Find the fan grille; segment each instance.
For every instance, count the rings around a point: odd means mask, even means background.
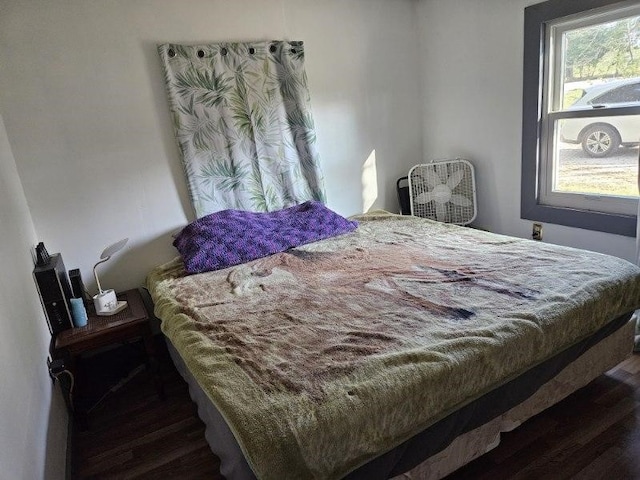
[[[471,223],[476,217],[476,198],[474,170],[470,162],[460,159],[417,165],[411,169],[408,176],[410,193],[411,211],[413,215],[444,222],[465,225]]]

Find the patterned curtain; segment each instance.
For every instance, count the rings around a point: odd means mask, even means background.
[[[164,43],[158,47],[163,66],[174,126],[192,201],[197,217],[228,208],[251,211],[274,211],[310,200],[325,201],[323,179],[320,169],[304,64],[303,42],[268,41],[251,43],[226,43],[190,46]]]
[[[639,199],[637,215],[636,242],[636,259],[635,257],[636,264],[640,266],[640,199]],[[634,352],[640,352],[640,310],[635,311],[636,319],[636,332],[634,346]],[[640,195],[640,153],[639,151],[638,164],[638,190]]]

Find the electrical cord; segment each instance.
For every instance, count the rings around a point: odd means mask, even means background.
[[[95,402],[87,411],[88,414],[95,409],[106,397],[118,390],[128,382],[136,375],[145,369],[147,367],[143,364],[132,370],[129,374],[114,385]]]
[[[52,373],[56,380],[59,380],[60,375],[66,374],[69,378],[70,384],[68,394],[70,407],[73,409],[73,391],[75,384],[75,380],[74,376],[70,371],[65,369],[60,371],[56,373]]]

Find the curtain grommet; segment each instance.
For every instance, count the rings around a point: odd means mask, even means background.
[[[254,47],[250,47],[248,50],[248,53],[251,55],[255,54],[255,49]]]
[[[271,53],[275,53],[277,48],[276,47],[275,45],[271,45],[269,48],[269,50]]]
[[[171,48],[170,48],[167,53],[170,58],[174,58],[176,55],[175,51]]]
[[[220,52],[222,56],[226,56],[228,52],[228,51],[225,47],[221,48]]]
[[[199,58],[203,58],[205,55],[204,51],[201,49],[197,51],[197,55]]]

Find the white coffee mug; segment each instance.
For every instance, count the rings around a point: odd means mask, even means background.
[[[113,289],[109,289],[98,294],[93,297],[94,305],[97,314],[103,314],[108,313],[116,309],[118,304],[116,294]]]

